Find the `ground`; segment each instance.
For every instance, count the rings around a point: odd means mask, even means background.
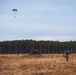
[[[0,54],[0,75],[76,75],[76,54],[70,54],[69,57],[69,62],[67,62],[64,54],[41,54],[37,55],[23,54]]]

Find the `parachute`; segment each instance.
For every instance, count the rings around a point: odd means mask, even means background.
[[[12,11],[19,11],[17,9],[13,9]]]
[[[17,13],[18,9],[12,9],[12,10],[14,13],[14,19],[16,16],[16,11]]]

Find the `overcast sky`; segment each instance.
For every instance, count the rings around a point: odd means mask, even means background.
[[[76,0],[0,0],[0,41],[7,40],[18,40],[25,39],[42,40],[51,40],[56,41],[54,40],[65,41],[69,41],[71,40],[75,41],[76,39]],[[16,9],[19,11],[12,11],[12,9]],[[17,17],[14,17],[15,16]]]

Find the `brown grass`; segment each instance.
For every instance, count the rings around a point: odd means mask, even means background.
[[[22,54],[16,55],[18,54],[2,54],[4,55],[0,55],[0,75],[76,75],[76,54],[70,54],[69,57],[69,62],[66,61],[66,59],[63,54],[48,54],[36,55]]]

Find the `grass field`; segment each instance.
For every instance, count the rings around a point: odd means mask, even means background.
[[[48,54],[36,55],[22,54],[16,55],[18,54],[4,54],[2,55],[1,53],[0,58],[0,75],[76,75],[76,54],[70,54],[69,57],[69,62],[66,61],[65,55],[61,54]]]

